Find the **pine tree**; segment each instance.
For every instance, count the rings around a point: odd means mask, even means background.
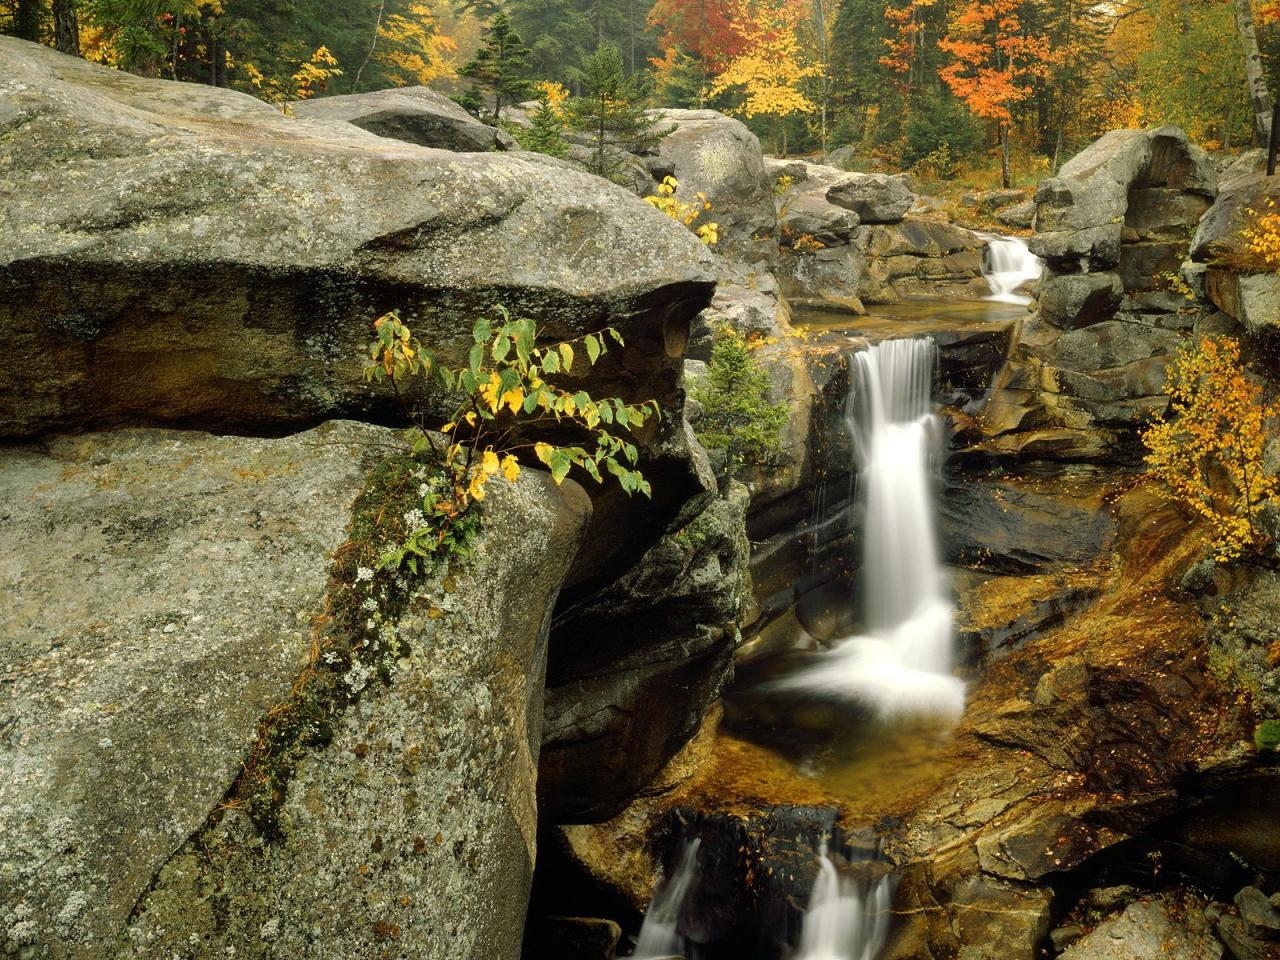
[[[645,113],[648,92],[638,76],[626,77],[622,57],[617,45],[606,42],[583,64],[582,95],[569,100],[565,110],[567,125],[591,138],[592,159],[588,165],[593,173],[610,178],[617,174],[618,160],[610,148],[618,147],[636,154],[650,150],[671,130],[658,130],[656,118]]]
[[[492,114],[495,120],[499,117],[503,106],[517,102],[529,96],[532,88],[527,76],[530,51],[513,27],[509,16],[500,10],[486,30],[485,41],[472,60],[459,70],[459,75],[488,90],[493,98]]]
[[[562,135],[563,124],[560,115],[550,102],[547,95],[544,91],[539,98],[540,103],[530,116],[530,128],[517,131],[516,136],[521,146],[528,150],[559,158],[565,157],[568,152],[568,143]]]

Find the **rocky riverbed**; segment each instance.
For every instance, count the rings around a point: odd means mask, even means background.
[[[883,960],[1277,956],[1280,766],[1254,732],[1280,713],[1277,559],[1222,568],[1206,562],[1205,532],[1141,474],[1139,427],[1164,409],[1163,373],[1181,345],[1207,332],[1241,335],[1262,377],[1273,377],[1274,275],[1246,263],[1237,240],[1242,213],[1276,192],[1275,178],[1215,166],[1180,130],[1115,131],[1063,166],[1017,217],[1047,268],[1030,305],[986,302],[985,234],[942,219],[910,178],[766,157],[744,124],[710,110],[662,112],[673,132],[652,153],[625,157],[626,187],[534,153],[420,88],[315,101],[288,114],[231,91],[142,79],[0,37],[0,542],[0,948],[15,958],[362,957],[600,960],[625,953],[655,890],[696,836],[708,867],[677,924],[709,956],[777,958],[796,944],[823,848],[850,882],[894,888]],[[377,465],[400,450],[401,407],[359,375],[374,317],[398,307],[436,355],[460,362],[476,319],[501,305],[537,321],[551,341],[616,327],[626,342],[576,380],[591,395],[655,401],[660,414],[635,436],[652,500],[525,470],[516,484],[495,483],[473,557],[416,582],[395,614],[395,648],[326,661],[349,558],[380,496]],[[954,729],[886,725],[828,704],[772,704],[753,687],[858,628],[864,521],[849,425],[856,353],[904,336],[935,342],[937,528],[967,705]],[[779,455],[730,479],[696,439],[700,410],[687,388],[706,376],[716,331],[726,326],[756,341],[772,399],[787,408]],[[640,199],[668,174],[711,202],[723,241],[714,251]],[[1014,211],[1015,195],[978,200],[989,211]],[[281,726],[302,702],[315,722]]]

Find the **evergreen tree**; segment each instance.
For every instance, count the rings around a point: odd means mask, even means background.
[[[648,92],[638,76],[626,77],[622,57],[617,45],[605,42],[584,64],[581,83],[582,94],[569,100],[566,106],[566,120],[569,128],[586,134],[591,139],[592,157],[588,167],[598,175],[612,178],[617,173],[618,161],[610,148],[617,147],[637,154],[651,149],[671,130],[658,130],[656,117],[645,113]]]
[[[530,116],[531,127],[523,129],[517,129],[513,132],[521,146],[528,150],[559,158],[565,157],[568,152],[568,143],[563,136],[563,125],[558,113],[549,101],[548,96],[544,93],[539,97],[540,103]]]
[[[488,90],[493,98],[492,114],[495,120],[499,117],[503,106],[518,102],[529,96],[532,88],[527,77],[530,51],[512,25],[511,20],[505,11],[500,11],[486,30],[484,43],[473,58],[459,71],[459,75]]]

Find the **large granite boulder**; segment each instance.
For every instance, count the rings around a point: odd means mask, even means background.
[[[826,199],[832,204],[853,211],[863,223],[898,223],[914,205],[916,197],[907,178],[900,175],[857,173],[845,173],[827,188]]]
[[[686,200],[701,192],[712,206],[702,219],[719,223],[719,252],[744,262],[771,259],[777,226],[771,182],[766,173],[759,141],[743,123],[712,110],[667,109],[651,112],[661,129],[675,128],[660,141],[654,169],[672,174],[680,184],[678,196]]]
[[[10,38],[0,38],[0,115],[8,123],[0,151],[0,341],[0,437],[13,439],[42,433],[144,424],[277,433],[335,416],[401,417],[389,390],[369,388],[359,370],[374,317],[398,307],[429,349],[445,362],[464,363],[473,321],[502,304],[541,323],[548,338],[571,337],[612,324],[627,340],[578,381],[591,394],[657,401],[664,414],[637,437],[654,498],[629,500],[614,487],[592,489],[603,498],[575,579],[605,576],[611,563],[641,554],[706,487],[696,469],[683,424],[682,362],[690,321],[708,302],[713,286],[710,255],[689,231],[615,186],[543,156],[449,153],[373,136],[347,123],[293,119],[254,99],[225,89],[139,78]]]
[[[1048,231],[1084,229],[1126,219],[1131,205],[1130,190],[1163,188],[1211,199],[1217,192],[1217,174],[1207,155],[1178,128],[1166,126],[1152,130],[1117,130],[1109,132],[1063,165],[1056,176],[1041,182],[1037,189],[1038,229]]]
[[[376,135],[423,146],[462,152],[478,152],[519,149],[514,138],[503,130],[480,122],[444,95],[423,86],[412,86],[365,93],[310,99],[291,104],[291,111],[297,118],[347,122]]]
[[[353,510],[369,469],[394,440],[385,428],[337,422],[282,440],[131,430],[54,440],[37,447],[10,447],[0,458],[5,605],[0,612],[0,656],[5,684],[0,731],[0,943],[17,956],[40,958],[366,955],[394,940],[398,957],[517,957],[535,846],[534,783],[541,727],[541,681],[551,611],[590,507],[577,487],[555,488],[545,475],[528,470],[516,485],[493,483],[476,555],[467,563],[418,582],[399,615],[399,653],[375,667],[361,659],[337,667],[311,653],[346,585],[329,562],[353,533]],[[279,707],[315,687],[326,670],[346,694],[317,719],[297,766],[275,768],[272,832],[236,798],[243,764],[283,714]]]

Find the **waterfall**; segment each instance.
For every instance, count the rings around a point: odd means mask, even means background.
[[[934,527],[930,462],[938,437],[938,423],[932,413],[931,392],[937,347],[927,339],[885,341],[854,355],[848,415],[865,512],[863,531],[862,597],[866,634],[845,639],[819,656],[817,664],[772,685],[854,700],[867,704],[883,718],[926,715],[954,721],[963,710],[964,685],[952,675],[952,607],[939,559]]]
[[[986,252],[983,259],[983,275],[992,293],[987,300],[1017,304],[1030,304],[1031,298],[1017,292],[1023,285],[1041,278],[1043,262],[1030,252],[1025,241],[1019,238],[982,234],[987,241]]]
[[[841,876],[830,858],[823,852],[819,862],[820,870],[812,891],[802,927],[800,946],[795,960],[873,960],[885,942],[889,931],[892,884],[889,876],[882,877],[863,890],[852,878]]]
[[[655,960],[684,955],[684,942],[677,929],[681,911],[696,875],[700,839],[695,838],[686,845],[679,864],[669,882],[663,883],[656,892],[645,915],[632,957],[636,960]]]

